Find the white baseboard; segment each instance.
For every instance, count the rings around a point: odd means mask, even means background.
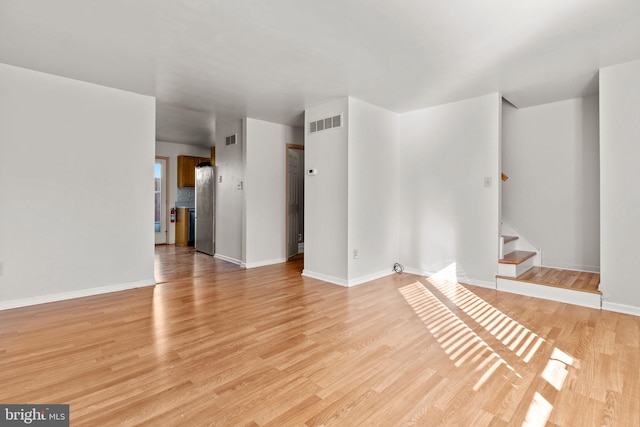
[[[602,303],[602,309],[605,310],[615,312],[637,316],[640,316],[640,307],[632,306],[621,304],[604,301]]]
[[[320,280],[337,285],[347,287],[352,287],[356,286],[381,278],[394,274],[395,273],[391,269],[378,272],[352,279],[347,280],[324,274],[310,271],[305,269],[302,273],[302,275],[308,277]]]
[[[583,272],[587,272],[600,273],[600,267],[598,266],[579,265],[571,264],[560,263],[550,262],[545,261],[543,266],[546,267],[560,269],[576,271]]]
[[[577,305],[587,307],[601,309],[601,295],[593,293],[576,291],[567,289],[529,283],[501,278],[496,279],[497,290],[516,294],[539,298]]]
[[[316,279],[340,286],[349,287],[347,280],[328,275],[311,271],[303,268],[302,276],[308,277]]]
[[[425,276],[427,277],[433,275],[433,274],[434,273],[423,270],[417,269],[410,267],[405,267],[404,272],[410,274],[421,276]]]
[[[144,280],[93,288],[84,289],[53,294],[4,301],[0,302],[0,311],[16,308],[42,304],[47,303],[78,298],[128,290],[143,287],[155,285],[155,279]]]
[[[254,268],[271,265],[278,264],[286,262],[286,258],[276,258],[278,259],[267,260],[255,262],[245,263],[243,263],[243,267],[249,269]]]
[[[496,283],[493,281],[487,281],[476,279],[465,278],[457,281],[460,283],[491,289],[496,289]],[[416,275],[420,276],[429,277],[438,273],[408,267],[403,270],[407,273]]]
[[[496,282],[494,281],[486,281],[474,279],[467,279],[460,282],[460,283],[464,284],[468,284],[474,286],[481,287],[489,289],[496,289]]]
[[[356,286],[368,282],[394,274],[394,271],[390,268],[383,271],[381,271],[353,279],[349,279],[347,283],[349,287]]]
[[[224,261],[230,262],[237,265],[241,265],[243,264],[241,260],[239,260],[216,253],[213,257]]]

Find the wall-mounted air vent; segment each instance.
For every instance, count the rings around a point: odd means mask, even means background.
[[[229,146],[230,145],[235,145],[237,142],[237,138],[236,134],[232,134],[234,135],[227,136],[225,139],[225,145]]]
[[[338,127],[342,127],[342,114],[314,121],[309,122],[309,133],[314,133]]]

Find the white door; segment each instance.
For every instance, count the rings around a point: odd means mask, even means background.
[[[304,159],[304,155],[303,151],[295,149],[287,149],[287,157],[288,201],[287,217],[288,225],[287,248],[288,257],[298,254],[298,243],[303,241],[304,197],[304,168],[303,163]]]
[[[166,210],[167,202],[167,168],[166,159],[156,158],[155,162],[154,175],[155,179],[154,216],[155,244],[165,244],[167,241],[167,214]]]

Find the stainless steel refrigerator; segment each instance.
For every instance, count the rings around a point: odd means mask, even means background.
[[[215,209],[216,191],[217,173],[216,168],[207,163],[202,163],[196,167],[195,204],[195,250],[214,256],[215,250]]]

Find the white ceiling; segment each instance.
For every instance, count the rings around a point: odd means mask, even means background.
[[[640,58],[640,0],[267,0],[0,0],[0,62],[154,96],[157,100],[157,140],[212,146],[216,123],[246,116],[280,123],[302,125],[303,109],[338,97],[352,96],[399,113],[499,91],[514,105],[523,107],[597,93],[598,68]]]

